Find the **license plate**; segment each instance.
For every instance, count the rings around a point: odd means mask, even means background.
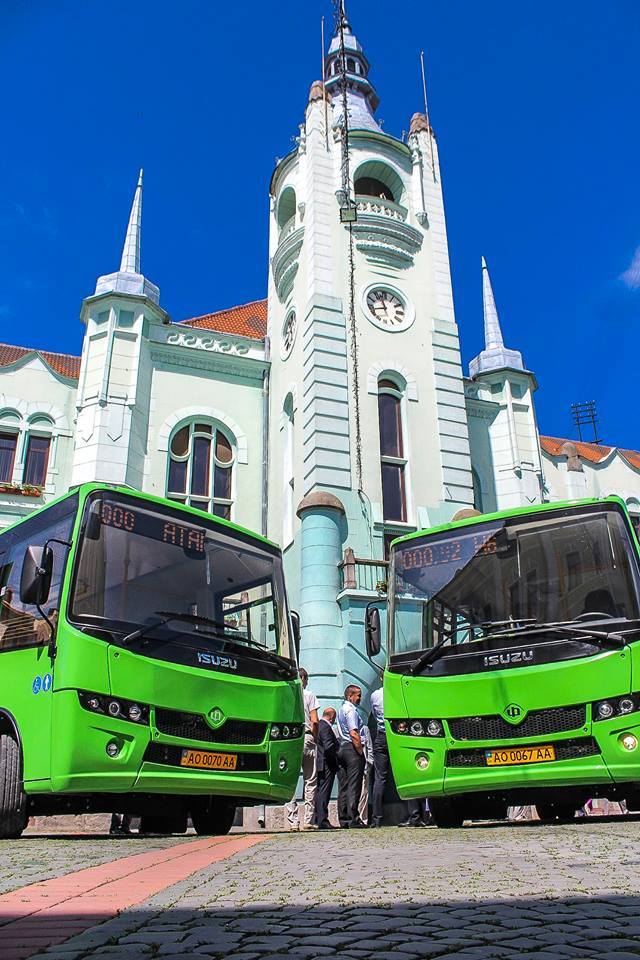
[[[495,766],[537,763],[556,760],[555,748],[553,745],[509,747],[490,750],[486,751],[486,765]]]
[[[217,770],[235,770],[237,766],[237,755],[190,749],[183,749],[180,762],[180,766]]]

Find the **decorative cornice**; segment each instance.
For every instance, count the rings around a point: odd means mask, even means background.
[[[416,253],[422,248],[423,236],[420,231],[398,219],[392,218],[387,214],[361,212],[359,209],[357,222],[353,223],[352,227],[356,240],[356,248],[363,253],[369,261],[405,269],[412,265]],[[387,207],[392,206],[385,201]]]

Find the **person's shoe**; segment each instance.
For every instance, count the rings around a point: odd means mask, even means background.
[[[422,820],[408,819],[397,824],[398,827],[419,827],[426,826]]]
[[[318,829],[318,826],[314,823],[304,823],[300,828],[301,830],[306,831],[314,831]]]
[[[323,821],[319,826],[318,829],[321,830],[333,830],[337,828],[332,824],[327,821]]]
[[[372,828],[380,828],[384,825],[381,818],[374,818],[371,823],[370,826]]]
[[[300,829],[300,825],[298,821],[288,821],[290,831],[299,831]]]
[[[369,826],[362,821],[363,820],[358,819],[350,824],[350,829],[365,829]]]

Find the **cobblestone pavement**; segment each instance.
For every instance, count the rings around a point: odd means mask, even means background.
[[[133,957],[172,960],[207,957],[229,960],[311,960],[315,958],[374,958],[380,960],[499,958],[633,960],[640,958],[640,822],[601,822],[585,821],[560,825],[519,824],[451,831],[386,829],[382,830],[278,835],[225,862],[218,863],[161,892],[146,902],[38,956],[43,960],[102,960]]]
[[[181,841],[181,837],[126,837],[92,836],[72,837],[62,835],[54,837],[25,837],[17,841],[0,841],[0,895],[29,884],[38,882],[141,852],[173,845]]]

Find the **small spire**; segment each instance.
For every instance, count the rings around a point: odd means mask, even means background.
[[[128,225],[124,243],[120,268],[120,273],[133,274],[140,274],[140,253],[141,231],[142,201],[143,169],[140,169],[139,177],[134,196]]]
[[[472,378],[480,374],[507,368],[521,370],[525,369],[523,359],[520,352],[505,347],[501,329],[489,272],[485,258],[482,256],[483,299],[485,348],[470,363],[470,373]]]
[[[504,342],[501,330],[493,291],[490,276],[485,258],[482,255],[483,299],[485,341],[486,349],[503,348]]]

